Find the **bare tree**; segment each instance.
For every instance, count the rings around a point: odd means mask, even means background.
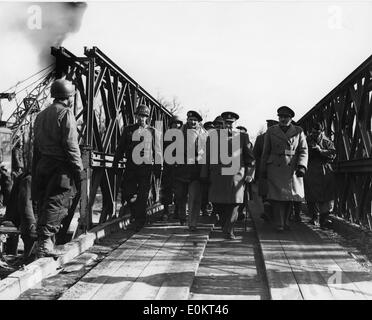
[[[173,114],[178,114],[182,111],[183,107],[176,96],[173,96],[172,100],[170,101],[168,100],[159,93],[157,99],[159,103],[167,109]]]

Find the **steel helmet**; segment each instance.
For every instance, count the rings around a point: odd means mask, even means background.
[[[143,115],[149,117],[150,115],[150,108],[147,106],[142,104],[138,106],[136,110],[136,114],[139,115]]]
[[[51,96],[54,98],[69,98],[69,97],[74,95],[75,93],[75,88],[71,81],[66,80],[62,79],[57,79],[59,80],[55,80],[51,86]]]

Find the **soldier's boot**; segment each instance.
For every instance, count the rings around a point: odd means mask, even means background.
[[[332,222],[329,218],[329,212],[325,212],[327,213],[321,213],[320,216],[319,223],[321,228],[324,229],[331,228]]]
[[[53,242],[51,237],[44,237],[38,240],[37,258],[51,257],[55,259],[56,259],[65,254],[61,251],[54,248],[54,242]]]
[[[320,224],[320,217],[318,213],[316,214],[314,214],[312,218],[309,222],[311,224],[315,226],[319,226]]]

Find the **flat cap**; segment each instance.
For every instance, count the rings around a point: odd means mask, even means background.
[[[286,106],[282,106],[278,108],[277,111],[278,116],[281,115],[287,115],[291,117],[292,119],[295,115],[295,112],[290,108]]]
[[[233,122],[239,119],[239,115],[233,112],[229,111],[225,112],[224,111],[221,115],[224,120],[228,122]]]
[[[191,110],[187,112],[187,117],[190,118],[188,117],[193,117],[197,118],[200,123],[203,119],[199,113],[195,111]]]

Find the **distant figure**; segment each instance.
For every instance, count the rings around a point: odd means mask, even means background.
[[[308,149],[305,135],[301,127],[295,126],[291,124],[291,120],[295,115],[293,110],[286,106],[278,108],[279,124],[268,128],[264,140],[264,145],[261,162],[261,177],[267,180],[267,198],[271,203],[273,211],[273,216],[276,221],[277,231],[281,232],[286,229],[290,229],[288,219],[292,209],[293,201],[300,202],[304,199],[304,189],[303,178],[306,171],[308,159]]]
[[[309,147],[309,160],[308,169],[305,178],[305,196],[309,212],[312,217],[311,224],[318,225],[323,228],[328,227],[330,224],[328,217],[333,210],[334,205],[335,189],[334,172],[331,164],[335,158],[336,152],[333,142],[324,135],[322,123],[315,123],[312,128],[311,133],[307,138],[307,142]]]

